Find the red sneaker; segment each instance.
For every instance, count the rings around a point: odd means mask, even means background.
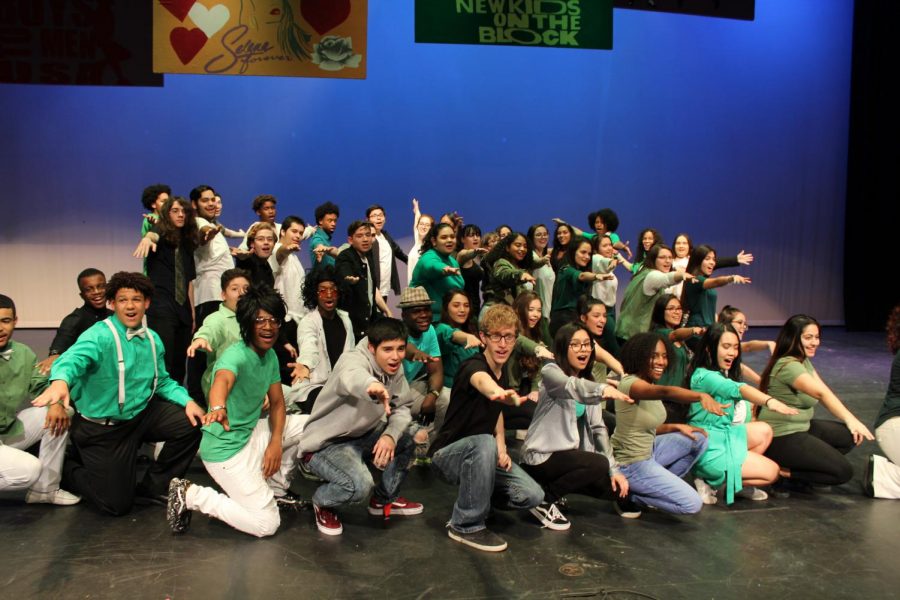
[[[314,505],[314,509],[316,524],[319,531],[325,534],[334,536],[342,534],[343,528],[340,520],[334,512],[327,508]]]
[[[404,516],[421,514],[424,509],[423,505],[419,503],[410,501],[403,497],[398,497],[392,502],[388,504],[377,501],[373,496],[369,502],[368,513],[375,516],[384,516],[385,519],[390,518],[391,514],[403,515]]]

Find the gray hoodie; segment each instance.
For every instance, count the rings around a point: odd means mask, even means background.
[[[384,427],[384,432],[397,442],[411,421],[410,408],[412,401],[402,367],[392,376],[388,376],[380,369],[368,347],[368,338],[364,337],[353,350],[341,355],[316,401],[313,410],[305,427],[299,446],[301,453],[315,452],[343,438],[360,438],[377,427]],[[366,391],[371,382],[382,381],[392,397],[390,417],[386,415],[381,401],[370,398]]]

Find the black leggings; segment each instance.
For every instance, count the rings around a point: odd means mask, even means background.
[[[775,437],[764,455],[791,471],[790,479],[823,485],[838,485],[849,481],[853,475],[853,470],[848,460],[844,457],[854,446],[853,438],[848,428],[842,423],[828,420],[812,419],[808,432],[801,432]]]
[[[601,454],[579,450],[553,452],[546,461],[538,465],[521,464],[522,468],[536,481],[541,484],[545,492],[545,500],[552,503],[571,493],[577,493],[599,498],[612,499],[613,495],[609,473],[609,464],[607,458]]]

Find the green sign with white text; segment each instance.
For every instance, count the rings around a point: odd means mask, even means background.
[[[415,41],[419,43],[475,44],[484,45],[537,46],[563,48],[612,49],[612,30],[613,0],[415,0]]]

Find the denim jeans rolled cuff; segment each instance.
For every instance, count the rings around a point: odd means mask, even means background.
[[[412,437],[406,432],[397,441],[393,460],[386,466],[381,476],[381,481],[377,487],[367,465],[372,459],[372,450],[382,434],[384,428],[383,423],[360,438],[328,446],[313,454],[308,463],[310,470],[326,481],[316,491],[313,496],[313,501],[317,506],[334,507],[346,504],[358,504],[367,501],[373,492],[379,501],[392,501],[397,498],[399,488],[406,476],[415,448]]]
[[[512,465],[510,472],[497,468],[498,455],[495,437],[487,434],[478,434],[461,439],[437,451],[432,458],[432,466],[440,477],[451,484],[460,486],[449,524],[452,529],[464,533],[476,532],[485,528],[484,522],[489,512],[492,502],[502,504],[502,508],[530,508],[539,504],[543,499],[544,493],[541,487],[517,465]]]

